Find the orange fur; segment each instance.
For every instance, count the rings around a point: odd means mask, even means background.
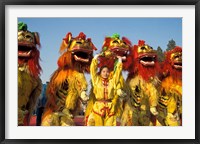
[[[52,74],[47,90],[47,96],[48,96],[47,100],[46,107],[55,112],[58,107],[56,102],[57,98],[57,92],[61,89],[68,84],[68,80],[70,79],[74,80],[73,79],[77,72],[81,73],[88,72],[89,72],[89,69],[91,61],[93,57],[93,52],[96,48],[91,41],[89,37],[86,41],[86,35],[82,32],[76,37],[72,37],[72,33],[71,35],[70,31],[62,41],[60,48],[60,51],[61,55],[58,60],[57,62],[58,66],[58,69]],[[73,54],[74,52],[74,46],[77,50],[77,47],[83,51],[85,50],[87,51],[89,47],[90,53],[88,54],[89,56],[89,61],[87,62],[76,61]],[[71,103],[76,103],[77,99],[76,97],[73,98],[68,95],[66,98],[66,101],[71,101]],[[73,87],[70,84],[69,87]],[[85,47],[86,44],[88,47]],[[67,105],[66,102],[64,103]],[[67,99],[71,99],[69,100],[67,100]]]

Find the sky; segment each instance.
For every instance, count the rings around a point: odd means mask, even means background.
[[[132,46],[138,43],[138,40],[144,40],[147,44],[151,46],[156,50],[159,45],[165,52],[168,42],[172,39],[175,41],[177,46],[182,46],[182,18],[18,18],[18,22],[23,22],[27,24],[29,31],[34,32],[38,32],[40,35],[41,48],[40,51],[40,57],[41,59],[40,64],[42,68],[41,79],[44,84],[50,79],[52,73],[58,68],[57,61],[60,55],[59,51],[62,40],[68,32],[71,32],[73,37],[76,37],[80,32],[84,32],[86,34],[86,38],[91,38],[94,44],[98,50],[94,52],[94,55],[100,52],[105,38],[107,36],[111,36],[115,33],[117,33],[122,37],[126,37],[132,42]],[[89,80],[90,76],[86,74],[86,79]]]

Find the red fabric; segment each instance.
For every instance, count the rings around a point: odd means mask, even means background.
[[[29,114],[26,114],[24,118],[24,122],[23,120],[24,124],[24,126],[28,126],[29,124],[28,120]]]

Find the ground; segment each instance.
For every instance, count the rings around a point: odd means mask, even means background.
[[[84,126],[84,116],[76,116],[74,119],[76,126]],[[33,115],[30,122],[30,126],[36,126],[36,117],[38,116],[34,115]]]
[[[84,126],[84,116],[76,116],[74,119],[76,126]],[[36,126],[36,117],[38,116],[34,115],[33,115],[30,122],[30,126]],[[121,123],[117,122],[117,126],[120,126],[120,124]]]

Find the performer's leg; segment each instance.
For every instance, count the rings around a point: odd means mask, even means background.
[[[87,126],[95,126],[95,119],[93,113],[91,113],[88,118],[87,122]]]
[[[104,121],[104,126],[116,126],[117,124],[116,116],[114,115],[112,116],[107,116]]]
[[[139,126],[139,116],[140,112],[138,108],[137,107],[133,107],[132,118],[132,125],[135,126]]]
[[[42,119],[41,126],[60,126],[59,115],[56,113],[48,113],[50,114],[45,114],[44,118],[43,116]]]
[[[146,111],[142,110],[141,109],[139,116],[139,122],[141,126],[149,126],[150,124],[150,114],[145,110]]]

